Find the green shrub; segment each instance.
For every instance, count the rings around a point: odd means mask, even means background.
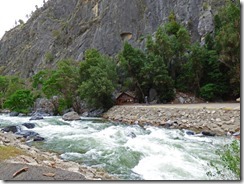
[[[51,63],[54,59],[54,57],[52,53],[48,52],[45,54],[45,61],[49,63]]]
[[[226,178],[225,174],[223,172],[224,168],[225,169],[231,170],[234,175],[235,180],[236,179],[240,179],[241,174],[240,170],[241,166],[240,157],[240,142],[236,140],[235,140],[230,144],[225,145],[223,149],[218,149],[216,152],[216,153],[219,157],[223,168],[220,168],[220,166],[218,166],[214,163],[212,162],[211,161],[209,165],[215,169],[211,171],[208,171],[206,174],[211,177],[214,176],[218,175],[222,178]]]
[[[210,83],[206,85],[202,87],[201,86],[200,92],[200,96],[204,99],[209,101],[213,101],[216,97],[217,85]]]
[[[8,98],[7,99],[4,104],[4,108],[7,108],[13,111],[19,112],[22,113],[27,113],[29,112],[31,107],[33,106],[34,100],[33,96],[30,90],[18,90],[14,93]]]
[[[217,153],[220,157],[221,159],[224,163],[224,167],[230,170],[234,173],[240,178],[240,142],[239,142],[236,140],[230,144],[225,146],[224,150],[220,151],[217,151]]]
[[[0,76],[0,110],[2,107],[3,103],[5,100],[5,95],[8,88],[9,83],[9,79],[8,81],[7,77],[3,76]]]
[[[24,24],[24,21],[21,19],[18,20],[18,21],[21,25]]]
[[[59,30],[53,30],[52,32],[52,36],[56,39],[60,39],[61,38],[61,34]]]
[[[70,103],[69,105],[65,100],[66,99],[60,98],[59,101],[58,105],[58,109],[56,110],[58,110],[58,114],[62,115],[64,111],[70,107]]]
[[[21,79],[15,76],[0,76],[0,108],[4,108],[3,105],[6,100],[7,99],[14,93],[18,90],[20,90],[24,88],[25,82]]]
[[[34,88],[41,89],[42,86],[46,80],[50,77],[49,75],[50,71],[46,70],[42,70],[40,71],[32,77],[32,87]]]

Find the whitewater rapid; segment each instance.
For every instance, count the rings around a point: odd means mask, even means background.
[[[55,152],[59,154],[62,159],[67,160],[71,160],[88,166],[101,168],[111,174],[124,180],[201,180],[236,179],[230,171],[223,168],[223,175],[209,176],[207,172],[215,172],[215,169],[209,164],[212,162],[222,169],[222,164],[216,152],[216,150],[231,142],[231,139],[226,137],[196,137],[188,135],[182,130],[172,130],[149,126],[142,127],[135,125],[131,126],[114,122],[110,122],[106,120],[98,118],[83,118],[79,121],[73,121],[69,122],[63,121],[61,117],[45,117],[43,120],[31,121],[31,123],[35,123],[36,127],[31,130],[38,133],[45,138],[45,142],[37,142],[31,144],[43,150]],[[29,121],[30,117],[10,117],[7,115],[0,115],[0,128],[9,125],[20,125]],[[20,128],[26,129],[24,126]]]

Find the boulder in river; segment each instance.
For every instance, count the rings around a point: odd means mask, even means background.
[[[77,115],[79,114],[73,111],[71,112],[69,112],[63,115],[62,118],[63,120],[67,121],[80,120],[81,119],[79,115]]]
[[[20,115],[19,114],[19,112],[11,112],[9,115],[12,117]]]
[[[39,134],[33,131],[25,130],[23,130],[19,132],[16,132],[17,135],[20,135],[24,137],[24,138],[28,138],[33,137],[33,138],[37,136],[39,136]]]
[[[39,120],[44,119],[42,115],[38,113],[36,113],[29,119],[32,120]]]
[[[2,129],[3,132],[10,132],[14,133],[18,132],[20,128],[16,126],[8,126]]]
[[[134,132],[130,132],[127,136],[132,138],[136,138],[136,134]]]
[[[46,140],[37,133],[33,131],[26,130],[22,130],[22,131],[16,133],[16,135],[18,135],[24,138],[25,138],[26,141],[42,141]]]
[[[217,134],[210,132],[204,131],[200,132],[203,134],[201,135],[208,136],[215,136]]]
[[[23,123],[22,125],[29,129],[31,129],[35,128],[35,124],[33,123]]]
[[[38,141],[44,141],[45,139],[44,138],[39,136],[35,136],[33,139],[33,141],[38,142],[36,141],[40,142]]]
[[[186,130],[185,133],[188,135],[195,135],[195,132],[190,130]]]
[[[233,137],[234,138],[238,140],[240,140],[240,132],[236,132],[232,135]]]
[[[173,126],[178,126],[178,122],[177,121],[173,121],[169,120],[164,124],[164,128],[168,129]]]

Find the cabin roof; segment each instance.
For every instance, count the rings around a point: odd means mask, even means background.
[[[136,95],[132,92],[129,91],[125,92],[121,92],[116,95],[116,99],[120,98],[123,94],[125,94],[129,96],[129,97],[136,98]]]

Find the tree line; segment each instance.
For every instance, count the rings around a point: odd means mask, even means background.
[[[145,49],[139,49],[126,42],[120,52],[113,58],[101,53],[95,49],[90,49],[86,51],[83,61],[79,62],[70,59],[66,59],[59,61],[55,70],[44,70],[40,71],[29,80],[28,85],[21,78],[10,76],[0,76],[0,108],[8,108],[15,111],[24,112],[29,112],[36,98],[41,97],[51,98],[53,96],[59,96],[59,113],[65,109],[70,108],[78,97],[92,107],[107,109],[114,104],[114,96],[115,91],[134,91],[141,102],[144,101],[144,97],[148,95],[151,88],[157,91],[159,104],[174,100],[176,91],[191,93],[208,101],[228,100],[236,98],[240,96],[240,3],[234,3],[230,1],[219,12],[215,17],[215,32],[206,34],[204,46],[198,42],[192,43],[190,34],[186,27],[177,22],[175,15],[171,13],[166,24],[159,27],[156,33],[147,37]]]

